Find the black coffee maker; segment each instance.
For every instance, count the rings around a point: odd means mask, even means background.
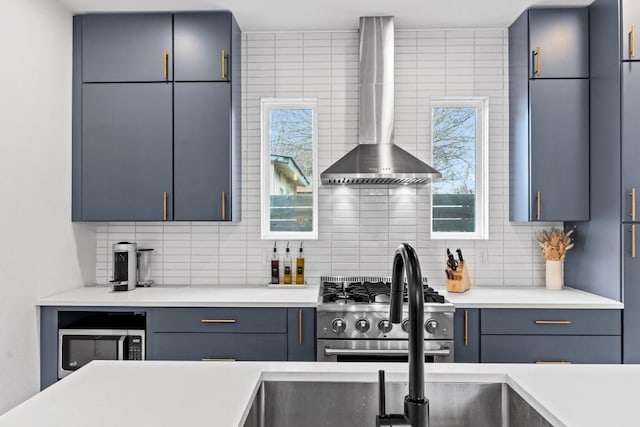
[[[135,289],[137,282],[137,246],[135,243],[125,242],[119,242],[112,245],[113,255],[113,280],[111,280],[114,291],[126,291]]]

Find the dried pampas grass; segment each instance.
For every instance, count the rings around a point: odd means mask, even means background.
[[[564,260],[567,251],[574,246],[570,236],[572,235],[573,230],[566,232],[564,230],[557,228],[553,228],[550,230],[545,230],[540,233],[538,237],[538,243],[541,249],[543,257],[547,260],[558,261]]]

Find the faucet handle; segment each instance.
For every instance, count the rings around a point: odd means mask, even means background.
[[[376,416],[376,427],[395,427],[410,426],[405,416],[401,414],[386,414],[385,378],[385,370],[378,370],[379,378],[379,415]]]

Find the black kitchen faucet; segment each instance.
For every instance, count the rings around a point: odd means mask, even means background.
[[[396,250],[393,263],[390,304],[390,319],[392,323],[399,324],[402,319],[402,311],[404,287],[404,280],[406,275],[409,310],[408,352],[409,370],[409,393],[404,399],[404,414],[385,414],[384,393],[384,373],[380,374],[380,413],[375,424],[379,427],[384,426],[396,426],[429,427],[429,401],[424,395],[424,303],[421,271],[419,262],[415,251],[409,244],[403,243]]]

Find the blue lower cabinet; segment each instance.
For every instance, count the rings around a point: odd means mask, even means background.
[[[476,363],[480,361],[480,309],[456,309],[454,320],[454,361],[460,363]]]
[[[288,361],[315,361],[316,357],[316,326],[315,317],[316,319],[315,309],[309,308],[288,308]]]
[[[616,364],[621,363],[621,336],[589,336],[553,335],[482,335],[481,358],[482,363],[583,363]]]
[[[225,333],[154,333],[152,348],[150,352],[155,360],[223,361],[227,360],[264,361],[287,361],[287,334],[247,334]]]

